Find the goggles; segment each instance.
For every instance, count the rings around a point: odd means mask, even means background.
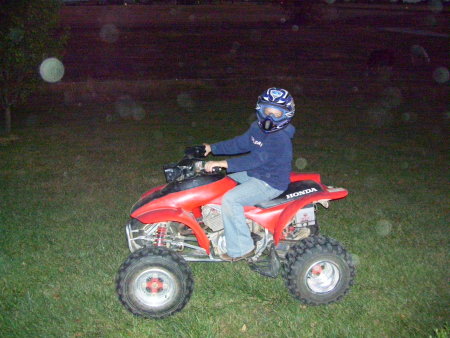
[[[285,109],[279,106],[271,104],[259,104],[257,107],[257,113],[258,117],[260,120],[264,120],[268,118],[274,122],[280,122],[285,120],[291,117],[292,113]],[[266,114],[266,109],[269,108],[275,109],[281,112],[281,115],[277,117],[275,114]]]

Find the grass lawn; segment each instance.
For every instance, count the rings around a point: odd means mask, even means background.
[[[329,210],[321,209],[318,215],[322,233],[338,240],[352,253],[357,265],[356,284],[342,302],[326,306],[306,307],[290,297],[282,279],[265,278],[251,271],[245,263],[227,264],[192,264],[195,281],[194,295],[184,310],[172,317],[157,321],[140,319],[127,312],[117,299],[114,282],[117,270],[128,254],[123,226],[127,221],[129,208],[143,192],[164,181],[161,165],[180,159],[184,146],[223,140],[246,130],[253,107],[244,107],[241,102],[209,103],[203,101],[188,109],[148,103],[144,105],[147,117],[139,121],[120,119],[105,115],[114,107],[106,106],[59,107],[52,111],[52,122],[41,114],[27,127],[18,127],[14,133],[20,138],[12,143],[0,144],[0,336],[40,336],[73,337],[93,336],[268,337],[326,336],[375,337],[448,336],[449,277],[448,156],[443,136],[400,121],[394,128],[372,130],[361,126],[361,118],[356,111],[339,109],[331,102],[305,102],[303,111],[296,120],[295,155],[294,160],[300,171],[320,171],[324,184],[347,187],[349,198],[332,203]]]

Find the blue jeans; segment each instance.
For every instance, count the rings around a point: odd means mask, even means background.
[[[225,194],[222,200],[222,217],[224,226],[227,252],[228,255],[233,258],[240,257],[250,252],[255,246],[245,219],[244,212],[244,206],[252,206],[262,202],[270,200],[280,195],[283,191],[274,188],[265,182],[256,178],[249,177],[246,172],[237,172],[228,176],[240,184]]]

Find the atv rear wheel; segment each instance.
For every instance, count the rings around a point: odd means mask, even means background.
[[[147,247],[136,251],[130,255],[128,259],[120,267],[116,283],[116,289],[120,300],[127,309],[135,315],[150,318],[159,319],[172,315],[180,310],[186,305],[190,298],[193,291],[193,284],[194,284],[190,267],[182,257],[166,247]]]
[[[287,288],[293,297],[306,304],[313,305],[329,304],[340,300],[354,283],[355,269],[350,256],[342,246],[336,241],[330,238],[323,236],[313,236],[302,240],[297,244],[291,247],[286,256],[286,261],[284,277]]]

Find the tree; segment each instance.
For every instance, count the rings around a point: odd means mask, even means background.
[[[60,0],[0,0],[0,106],[4,111],[5,131],[8,135],[11,131],[11,119],[12,107],[24,101],[34,91],[39,87],[40,82],[38,69],[41,62],[49,56],[60,57],[67,38],[67,33],[60,29],[59,18]]]

